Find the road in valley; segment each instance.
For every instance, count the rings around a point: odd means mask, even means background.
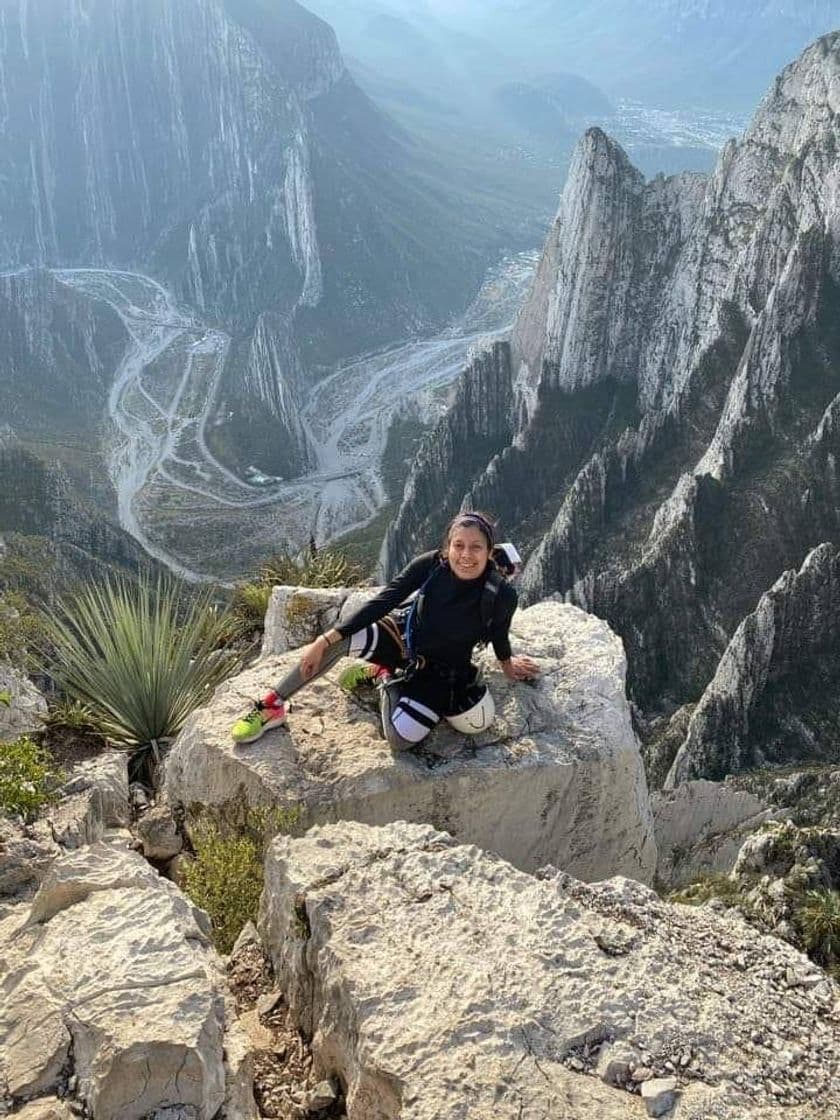
[[[129,341],[114,376],[107,406],[111,426],[109,466],[118,498],[120,522],[153,556],[187,579],[234,578],[274,550],[304,547],[312,532],[320,544],[371,519],[386,501],[380,471],[389,428],[396,416],[407,412],[427,423],[445,406],[445,392],[466,364],[471,351],[506,333],[526,293],[537,259],[536,251],[504,259],[490,272],[472,306],[443,332],[346,361],[312,387],[302,407],[302,418],[317,464],[309,474],[288,481],[268,479],[254,472],[240,478],[213,455],[206,441],[206,427],[215,421],[214,408],[231,341],[223,331],[210,327],[151,278],[133,273],[92,269],[59,270],[54,275],[63,284],[112,308],[123,324]]]

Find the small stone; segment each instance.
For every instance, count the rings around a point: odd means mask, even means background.
[[[195,863],[195,857],[188,853],[181,851],[165,864],[164,875],[180,888],[184,889],[186,885],[189,868]]]
[[[283,993],[279,990],[274,990],[262,996],[258,1001],[256,1007],[260,1017],[264,1017],[272,1013],[283,1000]]]
[[[141,812],[148,808],[150,802],[145,787],[139,783],[131,783],[129,788],[130,792],[130,801],[135,811]]]
[[[676,1102],[677,1092],[677,1083],[675,1078],[657,1078],[646,1082],[642,1085],[641,1094],[648,1117],[661,1117],[671,1110]]]
[[[639,1066],[633,1073],[633,1080],[637,1082],[645,1082],[654,1077],[654,1070],[649,1066],[645,1065],[643,1066]]]
[[[239,1016],[239,1025],[245,1033],[251,1046],[255,1050],[270,1050],[273,1043],[273,1034],[260,1023],[257,1011],[255,1009],[244,1013]]]
[[[244,925],[237,938],[231,951],[231,958],[236,958],[246,947],[254,945],[261,946],[261,939],[253,922],[249,920]]]
[[[335,1103],[337,1099],[337,1094],[332,1084],[328,1079],[321,1082],[308,1094],[303,1103],[308,1112],[312,1113],[316,1113],[324,1111]]]
[[[159,805],[148,810],[136,824],[135,830],[143,845],[143,852],[147,859],[159,861],[169,861],[182,850],[183,840],[171,810],[167,805]]]
[[[570,1068],[578,1072],[583,1072],[586,1067],[582,1060],[576,1057],[570,1058],[569,1064]]]

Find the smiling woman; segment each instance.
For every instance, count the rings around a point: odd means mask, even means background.
[[[422,741],[443,716],[458,730],[472,735],[487,728],[494,717],[493,699],[471,660],[475,645],[490,641],[506,678],[515,681],[536,677],[539,668],[527,655],[512,656],[508,629],[517,604],[517,593],[501,573],[512,571],[511,555],[518,559],[514,547],[496,545],[494,521],[485,514],[469,510],[451,519],[440,548],[418,556],[378,595],[339,626],[326,632],[302,649],[299,664],[234,726],[231,737],[239,744],[254,742],[269,728],[285,723],[289,698],[307,682],[327,671],[339,658],[348,654],[371,663],[367,675],[379,685],[384,736],[395,751],[411,749]]]

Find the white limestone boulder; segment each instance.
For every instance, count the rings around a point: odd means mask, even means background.
[[[46,713],[47,707],[45,698],[25,675],[6,663],[0,663],[0,696],[6,697],[0,704],[0,742],[13,741],[22,735],[41,730],[43,726],[40,717]]]
[[[537,683],[511,685],[500,673],[490,650],[480,656],[496,701],[497,718],[489,732],[471,739],[441,725],[417,751],[395,757],[382,737],[378,714],[336,686],[340,666],[296,695],[287,728],[272,730],[254,745],[237,747],[229,738],[230,727],[251,696],[259,695],[294,663],[296,654],[264,660],[220,689],[209,707],[195,714],[167,758],[164,791],[170,804],[223,806],[239,797],[251,805],[299,806],[302,826],[348,818],[376,826],[394,820],[428,822],[463,840],[497,852],[522,869],[533,870],[549,862],[589,881],[618,873],[649,881],[655,871],[655,848],[646,780],[624,690],[626,666],[622,644],[604,622],[569,605],[545,602],[515,615],[512,631],[513,648],[531,653],[542,669]]]
[[[268,853],[259,927],[294,1019],[312,1039],[316,1075],[337,1078],[345,1088],[348,1120],[542,1120],[555,1117],[631,1120],[647,1115],[639,1090],[645,1082],[662,1078],[676,1081],[670,1114],[680,1120],[790,1120],[828,1120],[840,1114],[840,1066],[836,1028],[840,989],[823,973],[813,987],[789,989],[786,978],[791,967],[819,971],[789,945],[759,934],[734,915],[664,903],[648,888],[621,877],[591,886],[561,874],[542,880],[429,827],[396,823],[378,829],[344,822],[313,829],[303,838],[276,837]],[[660,1085],[650,1106],[665,1107]]]
[[[72,1069],[78,1096],[94,1120],[138,1120],[164,1108],[177,1108],[196,1120],[212,1120],[228,1096],[241,1101],[247,1098],[243,1079],[250,1075],[239,1035],[232,1036],[230,1070],[237,1084],[225,1086],[226,1023],[224,978],[220,962],[209,942],[209,919],[135,853],[98,844],[59,857],[52,865],[30,907],[15,907],[22,914],[13,931],[3,928],[2,983],[6,998],[0,1013],[0,1071],[7,1095],[16,1101],[53,1093]]]
[[[747,836],[765,821],[773,818],[779,811],[770,808],[754,795],[725,782],[714,782],[701,779],[684,783],[671,790],[651,793],[651,800],[658,857],[657,877],[664,886],[674,890],[704,874],[725,874],[731,871]]]
[[[361,589],[353,588],[316,588],[283,585],[274,587],[266,614],[262,650],[262,657],[282,654],[305,644],[349,616],[372,598],[380,588]]]
[[[127,826],[130,819],[127,754],[119,751],[109,750],[96,757],[79,763],[60,791],[60,800],[45,812],[44,819],[48,821],[55,841],[64,849],[73,849],[95,843],[102,838],[108,829]]]
[[[182,851],[183,839],[170,807],[165,804],[158,804],[148,810],[135,824],[134,831],[143,846],[143,853],[147,859],[164,862],[173,859]]]
[[[36,821],[29,825],[0,819],[0,897],[14,896],[37,887],[55,858],[65,850],[77,849],[101,840],[127,824],[130,816],[128,794],[127,755],[118,751],[107,751],[96,757],[78,764],[58,792],[58,800],[44,808]]]

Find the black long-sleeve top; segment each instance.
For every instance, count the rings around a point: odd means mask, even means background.
[[[485,579],[484,575],[474,580],[464,580],[455,576],[447,565],[441,563],[437,550],[416,557],[373,599],[335,629],[343,636],[347,636],[382,618],[422,587],[430,575],[435,572],[425,591],[421,622],[415,632],[415,653],[455,668],[463,668],[469,665],[475,644],[489,637],[498,660],[506,660],[510,657],[509,626],[518,601],[517,593],[510,584],[502,583],[496,596],[491,627],[488,632],[482,619],[481,604]]]

